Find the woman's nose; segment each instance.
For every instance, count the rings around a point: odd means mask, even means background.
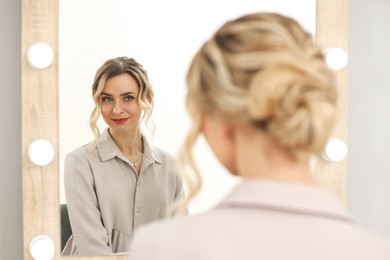
[[[123,112],[122,105],[120,101],[116,101],[114,104],[113,113],[118,114],[122,113]]]

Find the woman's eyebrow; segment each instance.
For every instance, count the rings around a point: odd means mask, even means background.
[[[134,92],[127,92],[120,95],[121,96],[125,96],[131,94],[137,94]]]
[[[125,96],[130,94],[134,94],[134,95],[137,93],[133,92],[126,92],[119,95],[121,96]],[[103,92],[102,91],[101,95],[111,96],[112,98],[113,95]]]

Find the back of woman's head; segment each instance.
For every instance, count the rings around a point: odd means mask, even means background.
[[[337,90],[334,82],[332,73],[326,65],[321,49],[315,45],[311,36],[293,19],[273,13],[259,13],[244,16],[226,23],[203,45],[193,60],[187,75],[188,92],[187,97],[187,107],[193,120],[194,127],[188,138],[194,140],[200,132],[201,117],[203,113],[213,113],[222,116],[233,124],[252,124],[260,130],[265,132],[294,155],[303,154],[309,155],[321,152],[329,137],[335,119]],[[193,142],[187,140],[187,145]]]

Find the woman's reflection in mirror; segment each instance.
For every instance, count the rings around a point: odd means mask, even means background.
[[[153,134],[155,129],[151,118],[153,109],[153,90],[148,78],[147,72],[142,65],[132,58],[118,57],[107,61],[97,70],[92,87],[92,93],[95,106],[90,117],[90,125],[95,137],[91,142],[70,152],[66,157],[64,165],[64,185],[69,217],[73,234],[69,239],[61,255],[95,256],[116,254],[127,252],[134,230],[141,225],[161,219],[174,216],[175,205],[184,198],[184,192],[183,183],[177,169],[177,164],[173,156],[167,152],[154,146],[141,130],[141,123],[145,123]],[[101,116],[107,126],[101,133],[98,127],[97,122]]]

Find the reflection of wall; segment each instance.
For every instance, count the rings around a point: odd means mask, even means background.
[[[349,90],[349,141],[348,174],[348,206],[359,222],[372,229],[390,236],[390,152],[390,80],[389,76],[390,60],[390,33],[389,29],[390,19],[388,13],[390,9],[390,4],[389,0],[359,1],[349,1],[350,21],[349,46],[350,54],[349,77],[350,81]]]
[[[66,153],[92,139],[88,124],[89,115],[92,108],[92,101],[90,95],[90,88],[95,71],[106,59],[122,55],[133,56],[142,63],[148,71],[155,90],[155,104],[154,118],[157,128],[154,143],[158,146],[175,154],[178,150],[188,126],[188,120],[184,110],[184,77],[191,58],[202,42],[226,19],[235,17],[245,12],[257,10],[275,10],[295,17],[311,32],[315,32],[315,0],[301,0],[299,9],[293,1],[280,0],[266,1],[243,0],[239,1],[211,1],[207,0],[189,1],[178,1],[174,0],[160,1],[146,0],[138,1],[136,5],[131,1],[123,0],[112,2],[103,0],[98,1],[60,0],[60,39],[59,43],[60,113],[60,167],[62,172],[62,162]],[[226,173],[216,161],[203,140],[197,145],[197,158],[205,179],[205,185],[201,195],[191,206],[192,212],[201,211],[213,205],[237,181]],[[92,15],[85,19],[84,5],[91,8]],[[179,11],[167,13],[171,4]],[[80,19],[85,22],[79,24]]]
[[[21,99],[20,90],[21,81],[20,77],[21,65],[21,0],[15,0],[11,1],[5,0],[0,0],[0,91],[1,95],[0,102],[0,259],[23,259],[22,220],[22,177],[21,154]]]

